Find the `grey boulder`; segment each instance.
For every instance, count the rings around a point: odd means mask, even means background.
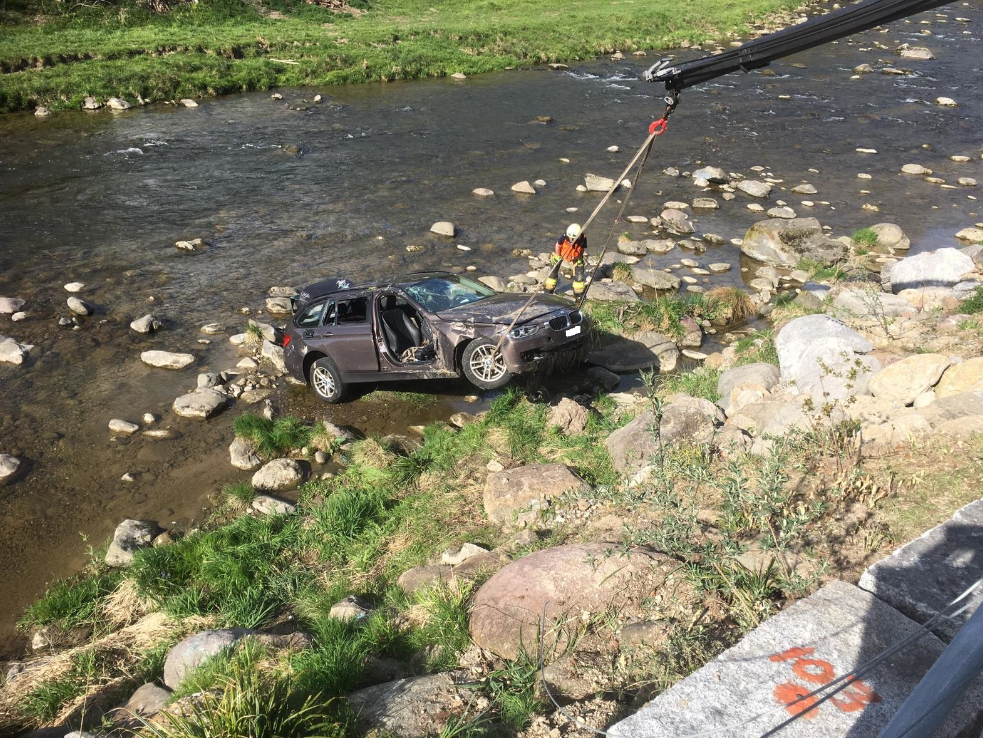
[[[227,399],[224,394],[213,389],[201,389],[178,397],[172,405],[174,412],[181,417],[204,420],[210,418],[226,406]]]
[[[901,260],[890,267],[888,276],[892,291],[896,294],[904,290],[931,287],[951,288],[963,281],[965,275],[977,268],[972,258],[963,251],[953,248],[943,248],[935,251],[918,254]]]
[[[277,459],[267,463],[253,475],[251,482],[254,489],[264,492],[275,492],[295,489],[304,477],[304,470],[298,462],[292,459]]]
[[[869,388],[874,397],[904,405],[911,405],[918,396],[935,386],[950,363],[949,357],[939,354],[918,354],[906,358],[889,365],[870,379]]]
[[[646,411],[623,427],[611,433],[604,442],[615,470],[623,474],[633,474],[648,464],[649,460],[660,452],[660,446],[658,440],[658,421],[654,412]]]
[[[781,374],[778,366],[767,363],[754,363],[727,370],[720,375],[717,386],[717,390],[722,402],[726,401],[735,387],[742,384],[760,385],[766,390],[771,390],[780,380]]]
[[[642,285],[656,290],[663,291],[678,290],[680,286],[680,278],[674,274],[668,273],[660,269],[644,267],[634,267],[632,270],[632,276],[635,282]]]
[[[818,220],[814,218],[796,218],[791,220],[773,219],[757,222],[747,231],[741,246],[741,251],[746,255],[756,260],[775,266],[794,267],[804,258],[810,258],[825,266],[833,265],[847,258],[849,250],[846,244],[829,238],[825,235]]]
[[[151,314],[148,314],[135,320],[130,323],[130,328],[137,333],[146,334],[156,331],[161,327],[161,323],[156,317]]]
[[[26,302],[20,298],[0,297],[0,314],[13,314],[19,312]]]
[[[150,546],[154,539],[160,534],[161,530],[157,524],[151,521],[142,521],[126,519],[115,530],[113,540],[104,559],[107,565],[117,567],[127,567],[132,565],[134,554],[137,550]]]
[[[193,363],[195,359],[194,355],[183,353],[176,353],[159,350],[143,351],[140,356],[142,362],[153,367],[177,370],[182,369]]]
[[[489,519],[495,523],[507,523],[517,513],[541,508],[551,499],[566,493],[581,494],[589,492],[590,486],[563,464],[539,464],[491,473],[487,477],[483,495],[484,510]]]
[[[435,735],[441,735],[452,719],[464,713],[473,697],[471,690],[464,684],[471,681],[466,671],[455,671],[392,681],[350,693],[347,698],[362,731],[371,734],[399,735],[403,738],[424,738]]]
[[[254,632],[247,629],[223,629],[205,631],[189,636],[172,647],[166,657],[164,665],[164,684],[172,690],[178,689],[188,674],[196,669],[207,659],[219,654],[232,647],[243,638]]]
[[[255,447],[251,441],[237,437],[232,443],[229,448],[231,464],[236,468],[248,471],[252,471],[259,467],[262,462],[256,451]]]
[[[91,315],[94,311],[93,307],[86,302],[77,297],[72,296],[67,299],[67,304],[70,310],[74,313],[81,316],[86,316]]]

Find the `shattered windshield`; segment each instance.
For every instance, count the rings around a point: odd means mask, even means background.
[[[493,296],[496,292],[481,284],[462,277],[438,277],[429,279],[404,287],[405,293],[427,311],[435,313],[462,306]]]

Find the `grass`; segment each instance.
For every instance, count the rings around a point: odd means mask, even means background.
[[[845,279],[847,275],[841,268],[836,266],[828,267],[810,258],[804,258],[796,265],[796,269],[802,270],[808,272],[811,279],[818,280],[831,280],[836,281]]]
[[[749,293],[736,287],[719,287],[705,294],[707,298],[715,301],[721,306],[720,317],[727,323],[745,322],[757,314],[757,307]]]
[[[275,458],[308,445],[316,435],[316,430],[297,418],[290,416],[279,417],[275,420],[270,420],[260,415],[250,412],[246,412],[236,418],[233,424],[234,433],[239,437],[251,441],[259,452],[268,458]]]
[[[752,0],[743,4],[727,0],[646,0],[624,5],[599,4],[590,0],[485,0],[434,5],[427,0],[353,1],[361,17],[293,0],[173,2],[167,13],[152,12],[154,4],[125,0],[103,4],[65,4],[52,0],[6,0],[0,11],[5,36],[0,56],[0,113],[42,106],[77,109],[86,94],[102,99],[116,95],[135,102],[138,95],[151,101],[199,97],[284,86],[342,84],[444,76],[457,71],[472,74],[506,68],[589,58],[619,50],[666,48],[747,29],[750,21],[797,4],[788,0]]]
[[[84,694],[97,677],[98,669],[98,662],[94,651],[87,651],[73,656],[71,667],[68,672],[57,678],[44,681],[27,694],[21,703],[20,708],[24,714],[40,722],[50,722],[56,718],[64,705]]]
[[[85,574],[53,583],[38,601],[28,606],[18,623],[19,628],[24,629],[54,625],[64,631],[77,626],[94,624],[97,620],[99,602],[115,589],[121,578],[121,574],[117,570],[96,574]]]
[[[597,329],[601,331],[630,337],[644,331],[657,331],[671,338],[681,338],[685,332],[681,322],[686,316],[700,319],[715,320],[724,309],[716,299],[708,295],[696,294],[687,296],[671,295],[660,295],[651,301],[630,303],[615,301],[594,302],[588,301],[585,308],[594,321]]]
[[[977,287],[973,295],[962,303],[959,310],[962,313],[973,315],[983,313],[983,287]]]
[[[717,385],[721,372],[700,367],[693,371],[669,375],[660,375],[659,380],[659,393],[664,396],[680,393],[684,393],[691,396],[706,399],[715,403],[720,399],[717,389]]]
[[[616,262],[612,269],[612,277],[614,280],[630,284],[634,281],[633,276],[633,271],[631,265],[621,262]]]
[[[778,365],[779,361],[774,341],[774,330],[764,329],[755,332],[738,340],[735,345],[737,357],[734,366],[741,366],[754,363],[767,363]]]
[[[878,233],[873,229],[868,227],[860,229],[854,232],[850,239],[857,245],[869,248],[876,246],[878,241]]]

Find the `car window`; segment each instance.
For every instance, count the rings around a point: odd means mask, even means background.
[[[366,322],[368,301],[367,297],[359,297],[348,300],[338,301],[337,308],[337,324],[347,324],[362,323]]]
[[[437,312],[465,305],[495,295],[494,291],[481,284],[462,277],[446,278],[440,277],[425,280],[405,287],[405,292],[424,308],[427,312]]]
[[[307,308],[297,317],[296,322],[299,327],[314,327],[320,324],[321,316],[325,306],[325,302],[322,302]]]
[[[333,301],[329,303],[323,319],[322,324],[326,326],[335,324],[336,314],[336,305]]]

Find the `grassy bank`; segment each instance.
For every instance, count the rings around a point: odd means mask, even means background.
[[[789,0],[647,0],[601,3],[590,0],[483,0],[434,4],[429,0],[354,0],[349,13],[295,0],[206,0],[172,3],[165,12],[154,12],[146,0],[87,3],[51,0],[5,0],[0,6],[0,111],[7,112],[42,106],[77,109],[86,94],[102,100],[113,95],[135,102],[138,95],[152,101],[214,95],[292,85],[315,85],[437,77],[456,72],[471,74],[509,67],[591,58],[609,52],[673,47],[685,40],[697,42],[747,30],[748,24],[770,13],[799,5]]]

